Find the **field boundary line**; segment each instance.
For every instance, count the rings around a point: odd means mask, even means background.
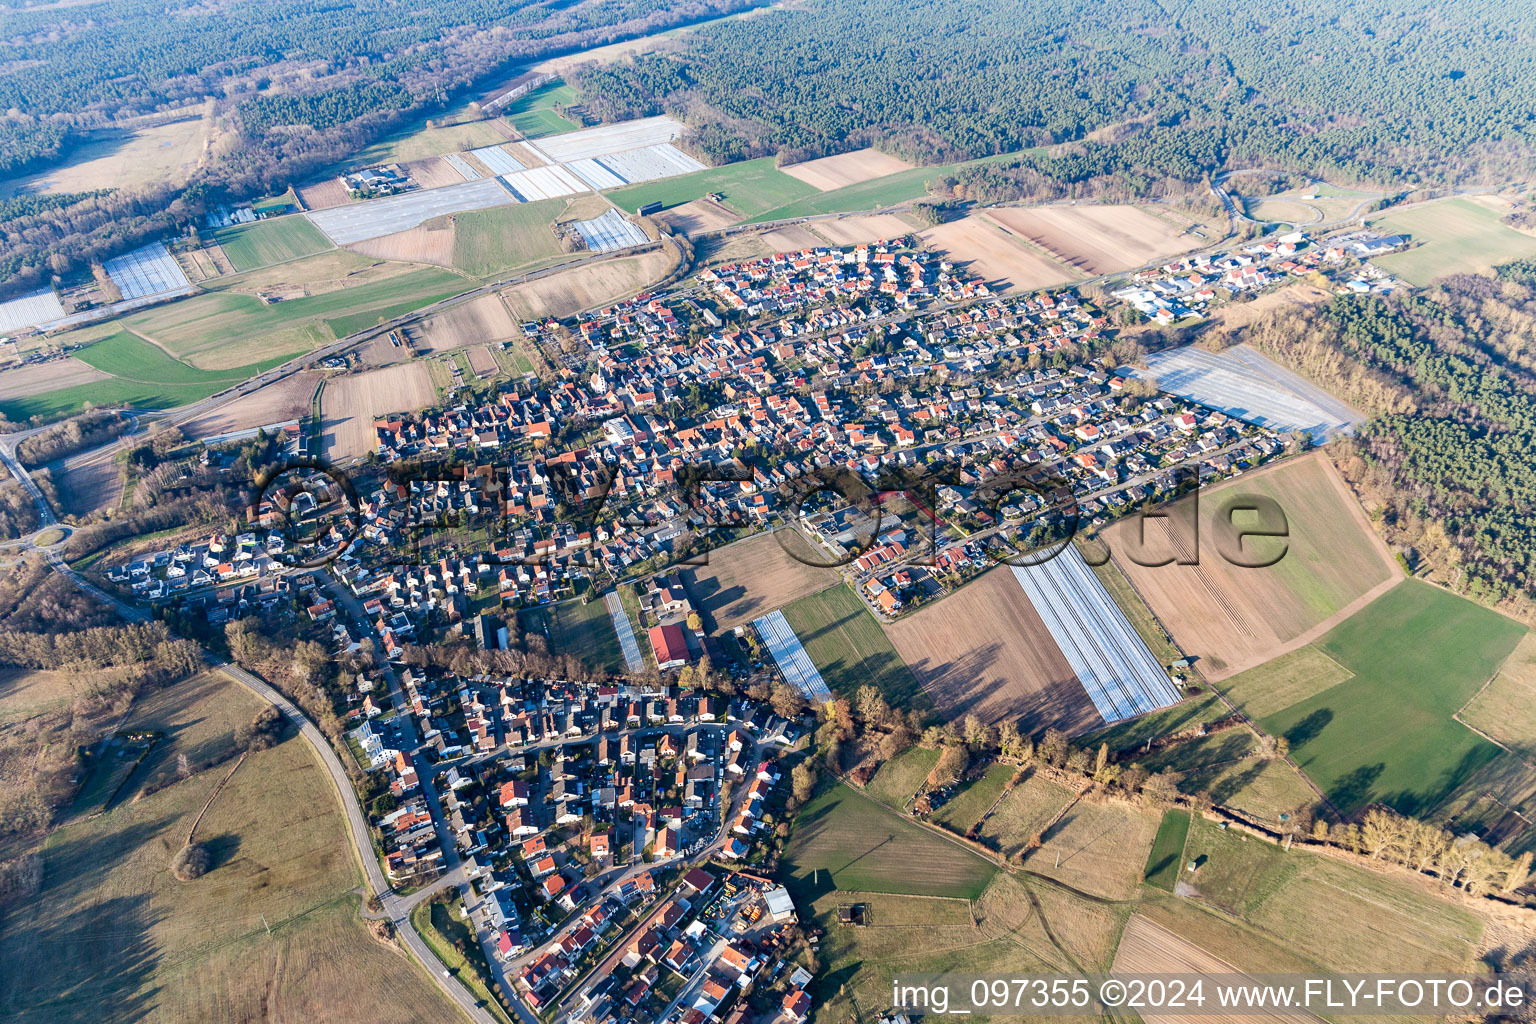
[[[225,776],[215,787],[189,828],[186,844],[191,846],[197,828],[209,808],[248,757],[249,751],[247,750],[240,755],[235,764]]]

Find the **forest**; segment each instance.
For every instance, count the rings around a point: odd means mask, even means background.
[[[1536,570],[1536,262],[1502,266],[1495,277],[1454,275],[1425,291],[1390,298],[1345,296],[1324,307],[1283,310],[1252,326],[1248,339],[1254,346],[1373,415],[1354,438],[1341,438],[1330,447],[1343,473],[1369,507],[1381,508],[1387,536],[1415,569],[1426,568],[1452,589],[1527,615],[1534,611],[1528,584]]]
[[[6,10],[0,48],[0,174],[42,170],[60,160],[93,129],[132,127],[137,118],[180,111],[194,117],[211,103],[216,136],[207,159],[189,184],[83,196],[72,202],[39,201],[0,204],[0,299],[44,286],[53,277],[82,276],[90,263],[191,224],[217,203],[274,193],[355,153],[392,130],[461,103],[477,89],[507,79],[518,64],[700,21],[754,5],[762,0],[585,0],[550,5],[523,0],[450,0],[405,8],[382,0],[345,0],[317,5],[278,0],[180,7],[171,18],[156,0],[71,3]]]
[[[870,145],[921,164],[1049,147],[964,174],[987,199],[1012,198],[1044,185],[1092,183],[1092,190],[1145,195],[1176,181],[1192,186],[1213,169],[1251,166],[1290,168],[1337,181],[1396,185],[1526,176],[1532,167],[1536,71],[1529,43],[1536,34],[1536,8],[1474,0],[1449,6],[1414,0],[1199,0],[1170,7],[1140,0],[1068,5],[1038,0],[846,0],[712,25],[693,34],[683,53],[652,55],[582,72],[575,79],[589,111],[608,117],[669,112],[701,130],[694,144],[709,157],[782,153],[786,163]]]

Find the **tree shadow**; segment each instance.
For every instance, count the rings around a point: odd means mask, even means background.
[[[1318,736],[1334,718],[1334,713],[1328,708],[1320,708],[1293,725],[1284,735],[1292,750],[1297,750]]]

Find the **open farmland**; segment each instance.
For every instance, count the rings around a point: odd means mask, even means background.
[[[136,787],[164,768],[166,787],[139,799],[119,802],[106,814],[68,824],[52,833],[43,849],[44,883],[39,895],[4,911],[0,919],[0,1016],[20,1024],[90,1024],[153,1020],[177,1024],[264,1019],[276,1006],[300,1019],[328,1022],[447,1020],[454,1012],[421,969],[373,939],[357,916],[359,878],[332,783],[297,736],[251,756],[209,806],[196,835],[213,853],[213,869],[191,884],[173,881],[167,866],[192,822],[234,762],[228,760],[176,782],[176,751],[185,750],[197,768],[206,757],[229,755],[233,731],[262,705],[220,676],[201,676],[167,689],[135,713],[131,724],[169,734],[136,773]],[[351,993],[343,1007],[334,998],[342,989]]]
[[[193,366],[222,373],[256,362],[277,362],[466,289],[465,279],[446,270],[374,263],[344,250],[336,250],[238,277],[221,279],[205,293],[136,314],[123,321],[132,329]]]
[[[440,114],[430,120],[441,126],[427,127],[425,116],[399,132],[368,147],[346,162],[348,168],[368,167],[393,162],[411,162],[496,144],[505,140],[487,120],[468,120],[461,123],[446,123],[467,112],[458,110],[445,117]]]
[[[1154,353],[1147,358],[1147,370],[1128,366],[1129,375],[1155,380],[1159,389],[1281,432],[1307,431],[1319,444],[1338,432],[1350,432],[1365,419],[1363,414],[1244,345],[1216,353],[1190,346]]]
[[[798,600],[783,609],[786,619],[827,685],[836,693],[850,698],[863,685],[875,685],[893,707],[922,708],[928,704],[915,678],[890,643],[875,618],[847,586],[840,584]]]
[[[807,564],[784,549],[786,544],[804,557],[814,557],[810,547],[792,527],[787,531],[761,534],[708,551],[708,565],[682,568],[681,580],[710,632],[724,632],[806,595],[823,590],[839,580],[835,570]]]
[[[374,449],[375,437],[372,424],[376,417],[393,412],[415,412],[432,405],[437,399],[426,365],[420,362],[412,362],[332,379],[328,383],[322,399],[322,441],[326,458],[337,461],[364,455]]]
[[[1258,721],[1267,733],[1289,739],[1292,757],[1333,802],[1348,812],[1373,802],[1385,802],[1407,815],[1426,816],[1501,752],[1455,720],[1453,716],[1499,668],[1527,632],[1518,622],[1420,581],[1406,579],[1322,637],[1316,645],[1354,676]]]
[[[552,226],[571,205],[567,200],[558,199],[512,206],[499,207],[456,215],[453,219],[455,238],[452,260],[454,266],[475,277],[488,278],[561,256],[562,250]]]
[[[1320,647],[1308,645],[1278,656],[1270,661],[1224,680],[1219,689],[1249,719],[1260,719],[1351,679],[1353,673],[1327,655]]]
[[[1245,301],[1228,303],[1211,312],[1210,322],[1229,332],[1241,331],[1272,311],[1288,307],[1303,307],[1316,305],[1330,300],[1333,296],[1330,292],[1310,284],[1293,283]],[[1322,396],[1328,394],[1317,389]]]
[[[1527,760],[1536,759],[1536,632],[1529,632],[1520,642],[1493,679],[1461,709],[1458,716],[1461,720]]]
[[[297,196],[307,211],[318,211],[347,205],[352,202],[351,198],[345,186],[336,177],[329,177],[322,180],[297,188]]]
[[[707,232],[723,229],[737,223],[741,216],[718,202],[706,198],[687,202],[655,215],[655,219],[668,225],[678,232],[691,237]]]
[[[1313,631],[1363,605],[1401,576],[1399,569],[1326,457],[1318,453],[1266,467],[1198,494],[1202,539],[1198,565],[1156,564],[1166,559],[1195,557],[1181,515],[1187,504],[1169,511],[1169,516],[1145,519],[1145,545],[1136,544],[1137,518],[1124,519],[1102,532],[1115,561],[1185,652],[1198,658],[1206,678],[1220,679],[1261,663],[1304,641]],[[1214,522],[1227,502],[1249,494],[1271,497],[1286,514],[1289,534],[1285,540],[1249,539],[1243,545],[1249,556],[1272,557],[1283,542],[1286,553],[1272,567],[1248,568],[1232,564],[1216,550]]]
[[[996,872],[991,863],[839,783],[830,787],[799,810],[785,857],[787,884],[800,903],[832,888],[860,892],[976,898]]]
[[[1422,286],[1444,275],[1481,272],[1500,264],[1536,256],[1536,237],[1516,230],[1500,222],[1508,207],[1496,199],[1486,197],[1482,199],[1458,198],[1389,213],[1368,222],[1378,232],[1406,234],[1417,245],[1409,250],[1375,258],[1371,262],[1411,283]]]
[[[221,228],[214,236],[236,271],[240,273],[314,254],[330,248],[330,243],[306,217],[291,215]]]
[[[1134,895],[1142,882],[1145,865],[1161,820],[1161,814],[1120,802],[1098,802],[1079,800],[1044,834],[1041,846],[1025,853],[1022,863],[1027,869],[1058,880],[1084,892],[1107,898],[1125,899]]]
[[[803,228],[836,245],[854,245],[911,236],[916,233],[916,228],[899,214],[873,214],[814,221]]]
[[[1205,244],[1202,239],[1158,215],[1133,206],[1076,205],[1072,206],[1010,207],[989,210],[986,216],[1010,231],[1027,238],[1052,257],[1088,275],[1101,275],[1162,261]]]
[[[456,235],[453,217],[440,217],[404,230],[352,243],[346,247],[351,251],[365,256],[392,261],[421,263],[447,267],[452,264]]]
[[[833,190],[911,169],[911,164],[872,148],[860,150],[812,160],[784,167],[785,173],[823,192]]]
[[[432,189],[462,183],[467,178],[445,157],[429,157],[424,159],[409,162],[402,165],[402,170],[423,189]]]
[[[22,365],[0,371],[0,403],[32,395],[44,390],[75,387],[106,379],[110,375],[72,356],[40,363]]]
[[[1112,966],[1116,974],[1158,975],[1179,974],[1236,974],[1236,970],[1229,964],[1165,928],[1139,915],[1132,915],[1125,928]],[[1246,1021],[1267,1021],[1288,1024],[1317,1024],[1321,1020],[1307,1012],[1246,1015],[1203,1014],[1197,1018],[1203,1024],[1241,1024]],[[1146,1011],[1139,1015],[1146,1024],[1182,1024],[1191,1018],[1180,1014],[1162,1014]]]
[[[564,163],[594,158],[625,151],[666,144],[682,137],[684,130],[682,125],[672,118],[660,116],[601,125],[527,143],[532,148],[553,163]]]
[[[995,569],[931,606],[904,616],[883,628],[894,646],[946,719],[954,721],[972,713],[988,723],[1022,716],[1025,732],[1054,726],[1076,734],[1101,722],[1074,672],[1008,568]]]
[[[321,375],[314,371],[300,371],[237,398],[182,425],[183,433],[192,438],[206,438],[300,419],[310,411],[311,400]]]
[[[751,218],[799,197],[816,193],[815,189],[777,169],[773,157],[763,157],[679,176],[611,190],[606,193],[613,202],[627,212],[634,213],[643,206],[655,201],[671,207],[701,199],[711,192],[721,192],[727,207],[745,217]]]
[[[577,130],[581,126],[557,113],[553,107],[557,105],[570,105],[576,101],[575,89],[562,82],[552,82],[531,91],[502,108],[500,113],[512,127],[525,136],[531,138]]]
[[[499,295],[489,294],[454,306],[432,316],[410,330],[413,346],[419,350],[432,353],[502,341],[517,337],[517,328]]]
[[[677,255],[668,247],[641,254],[587,264],[514,286],[502,292],[509,306],[520,321],[538,320],[547,317],[564,317],[630,296],[664,278],[677,265]]]
[[[1017,785],[1010,789],[989,816],[982,821],[977,838],[986,845],[1006,857],[1013,858],[1020,854],[1044,828],[1074,798],[1072,791],[1033,770]]]
[[[1314,962],[1338,971],[1460,971],[1472,968],[1483,923],[1469,908],[1440,899],[1426,879],[1371,871],[1299,849],[1289,850],[1235,830],[1223,830],[1197,814],[1189,827],[1185,860],[1205,859],[1200,867],[1182,878],[1197,890],[1197,899],[1242,920]],[[1329,922],[1326,928],[1316,927],[1320,919]]]
[[[1144,874],[1145,880],[1150,884],[1169,892],[1174,891],[1176,883],[1184,869],[1183,852],[1191,821],[1191,812],[1180,808],[1170,808],[1165,810],[1149,856]]]
[[[1011,292],[1030,291],[1070,282],[1080,275],[1039,248],[1009,232],[984,215],[969,214],[964,217],[923,230],[919,236],[932,247],[945,251],[953,261],[966,267],[970,273],[985,280],[994,289]]]

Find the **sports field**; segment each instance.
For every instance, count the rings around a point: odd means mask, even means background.
[[[1500,223],[1507,208],[1496,199],[1457,198],[1384,215],[1369,221],[1371,228],[1383,233],[1408,235],[1417,247],[1378,258],[1371,261],[1412,284],[1423,285],[1445,275],[1482,271],[1503,263],[1536,256],[1536,238]]]
[[[883,632],[880,625],[848,587],[840,584],[799,599],[781,610],[827,685],[837,694],[850,697],[863,685],[875,685],[893,707],[926,708],[931,702]]]
[[[933,833],[842,784],[835,784],[803,807],[796,818],[782,873],[799,906],[832,889],[861,892],[977,898],[997,870],[988,861]]]
[[[571,131],[581,127],[574,122],[560,115],[553,109],[556,104],[569,105],[577,100],[575,89],[565,83],[556,81],[537,88],[509,104],[502,111],[504,117],[517,131],[527,137],[534,138]]]
[[[1496,672],[1526,632],[1519,623],[1425,583],[1407,579],[1324,636],[1316,646],[1354,676],[1258,721],[1267,733],[1288,738],[1292,756],[1335,803],[1348,812],[1372,802],[1384,802],[1405,814],[1425,816],[1500,752],[1451,717]]]
[[[584,604],[579,599],[522,610],[519,616],[525,635],[546,637],[551,655],[573,655],[594,669],[614,673],[624,672],[626,665],[608,610],[602,600],[596,598]]]
[[[300,216],[286,216],[223,228],[215,232],[215,238],[237,272],[244,272],[314,254],[330,248],[331,244],[307,218]]]
[[[669,207],[697,200],[712,192],[722,192],[726,206],[749,218],[802,197],[819,193],[815,188],[788,175],[774,167],[774,157],[764,157],[670,178],[614,189],[605,193],[616,205],[631,213],[652,202],[660,202]]]

